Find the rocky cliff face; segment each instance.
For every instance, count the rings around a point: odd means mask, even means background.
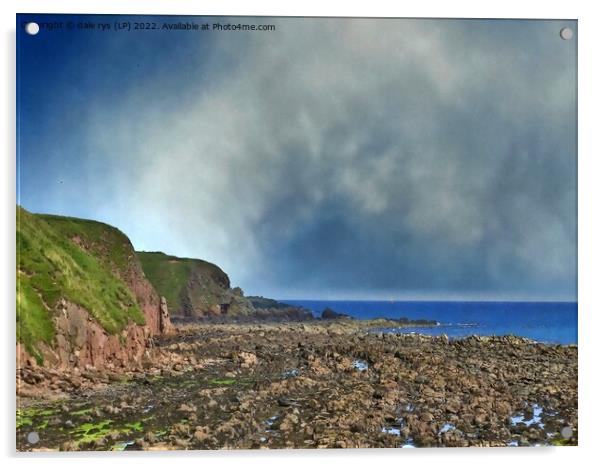
[[[97,368],[140,365],[152,344],[151,336],[171,332],[172,328],[166,304],[146,279],[129,239],[117,229],[98,222],[55,216],[35,215],[17,207],[17,366],[42,364],[48,367],[67,368],[93,366]]]
[[[253,305],[244,295],[240,288],[232,288],[227,274],[216,265],[199,259],[180,258],[159,252],[137,252],[138,256],[142,265],[145,275],[159,293],[164,296],[173,316],[197,318],[231,317],[251,315],[254,311]]]

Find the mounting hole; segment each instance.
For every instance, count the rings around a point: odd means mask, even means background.
[[[563,438],[568,440],[569,439],[573,436],[573,431],[571,427],[567,426],[562,428],[560,433]]]
[[[25,30],[27,34],[31,35],[35,35],[39,33],[40,28],[38,24],[34,22],[30,22],[25,25]]]
[[[560,37],[564,40],[571,40],[573,37],[573,31],[571,28],[565,27],[560,30]]]
[[[39,442],[40,438],[38,433],[36,432],[31,432],[27,434],[27,442],[31,444],[36,444]]]

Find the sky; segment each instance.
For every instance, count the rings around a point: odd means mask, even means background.
[[[30,211],[91,218],[115,225],[128,235],[136,249],[204,259],[218,264],[244,292],[285,299],[392,299],[577,300],[577,259],[576,40],[562,40],[558,32],[565,26],[577,31],[576,21],[149,17],[21,15],[16,22],[86,21],[113,25],[110,31],[43,28],[37,36],[29,36],[18,26],[18,137],[17,202]],[[142,21],[158,24],[183,22],[275,25],[275,31],[217,31],[113,30],[115,23]]]

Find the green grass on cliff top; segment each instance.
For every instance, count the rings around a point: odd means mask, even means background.
[[[134,249],[126,235],[116,228],[103,223],[91,220],[62,216],[42,214],[35,215],[44,220],[63,236],[72,239],[78,237],[83,244],[85,250],[89,251],[107,267],[112,271],[122,275],[126,273],[135,255]]]
[[[137,254],[146,277],[156,289],[159,294],[165,297],[169,308],[176,310],[180,308],[180,294],[187,285],[191,274],[194,270],[199,270],[212,277],[217,281],[223,281],[229,284],[229,280],[226,274],[217,266],[211,263],[199,259],[181,258],[165,254],[161,252],[137,252]]]
[[[134,254],[128,239],[118,230],[98,222],[62,217],[34,215],[17,206],[17,339],[32,355],[41,361],[40,343],[53,344],[55,333],[53,321],[53,311],[59,299],[63,298],[85,308],[98,323],[111,334],[119,332],[131,321],[144,325],[144,316],[137,304],[134,295],[114,272],[127,266],[128,257]],[[77,234],[89,247],[86,252],[71,240]]]

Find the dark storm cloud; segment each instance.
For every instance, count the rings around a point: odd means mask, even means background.
[[[277,32],[248,35],[224,34],[215,39],[211,55],[203,58],[204,82],[193,79],[173,85],[167,75],[158,82],[132,84],[129,98],[110,111],[99,108],[89,132],[96,153],[110,154],[118,173],[110,184],[111,202],[104,203],[104,216],[113,219],[132,236],[137,247],[205,258],[221,265],[248,292],[287,297],[462,297],[575,298],[576,254],[575,43],[559,40],[558,31],[566,22],[507,22],[276,19]],[[152,87],[181,104],[169,111],[159,110],[148,93]],[[142,101],[147,110],[137,111]]]

